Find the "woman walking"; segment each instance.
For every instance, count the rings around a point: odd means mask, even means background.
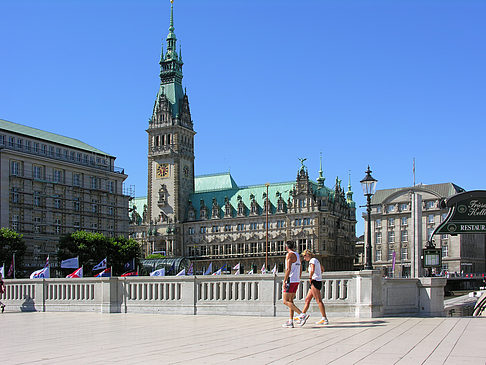
[[[330,324],[326,316],[325,308],[321,298],[322,278],[322,270],[320,262],[316,259],[310,250],[306,249],[303,253],[304,259],[309,262],[309,279],[311,285],[305,300],[305,305],[303,309],[302,313],[299,317],[301,321],[305,323],[309,315],[306,313],[310,305],[312,298],[314,297],[319,307],[322,317],[316,324],[321,325],[325,325]]]

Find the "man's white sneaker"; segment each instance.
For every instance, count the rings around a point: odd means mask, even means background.
[[[310,316],[310,315],[306,313],[302,313],[299,317],[300,320],[299,325],[301,326],[305,325],[305,324],[307,320]]]
[[[294,328],[294,325],[292,320],[288,320],[285,324],[282,325],[282,327],[287,328]]]

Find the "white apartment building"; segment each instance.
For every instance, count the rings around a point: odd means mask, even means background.
[[[414,230],[411,207],[412,194],[422,194],[422,220],[420,249],[425,247],[435,228],[446,218],[449,209],[440,207],[439,202],[465,190],[452,183],[441,183],[443,184],[417,185],[412,187],[378,190],[372,198],[371,227],[372,245],[372,260],[374,268],[382,268],[386,275],[397,277],[409,277],[411,272],[412,249]],[[442,250],[442,269],[449,272],[466,273],[484,272],[486,268],[486,243],[485,236],[481,234],[471,235],[434,235],[433,239],[436,247]],[[365,225],[365,237],[367,237],[367,215],[364,213]],[[395,269],[393,273],[393,258],[395,254]]]

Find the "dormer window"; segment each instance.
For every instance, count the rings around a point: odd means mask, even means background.
[[[257,203],[253,194],[250,195],[251,202],[250,213],[254,215],[258,214],[258,208],[259,208]]]
[[[212,205],[212,218],[214,219],[219,218],[219,206],[216,199],[217,198],[213,198]]]
[[[239,194],[237,198],[238,202],[238,213],[237,211],[238,216],[244,216],[245,214],[245,206],[240,195]]]
[[[225,217],[231,217],[232,213],[232,207],[229,201],[228,197],[225,197]]]
[[[207,212],[208,214],[207,209],[205,205],[204,200],[201,200],[200,203],[200,218],[203,219],[207,219],[208,217]]]

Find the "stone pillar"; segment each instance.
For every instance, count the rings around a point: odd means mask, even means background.
[[[383,280],[380,270],[363,270],[353,279],[355,280],[354,287],[356,291],[355,318],[368,318],[383,317]]]
[[[121,296],[119,296],[119,290],[118,285],[120,284],[118,278],[110,277],[112,278],[104,278],[100,279],[101,283],[100,297],[101,299],[101,313],[121,313]]]
[[[444,309],[444,288],[448,279],[440,277],[421,277],[419,287],[419,314],[427,316],[445,316]]]
[[[188,277],[181,277],[181,292],[182,306],[184,306],[184,314],[190,314],[197,315],[197,287],[199,282],[196,276],[190,276]]]
[[[411,251],[411,278],[417,278],[423,276],[423,269],[421,261],[422,249],[422,195],[416,193],[412,193],[412,213],[412,231],[413,237]]]
[[[46,304],[48,285],[45,279],[42,279],[42,281],[38,280],[35,280],[34,288],[35,294],[35,303],[33,307],[34,312],[35,311],[39,311],[46,312]],[[26,309],[30,311],[30,308]]]

